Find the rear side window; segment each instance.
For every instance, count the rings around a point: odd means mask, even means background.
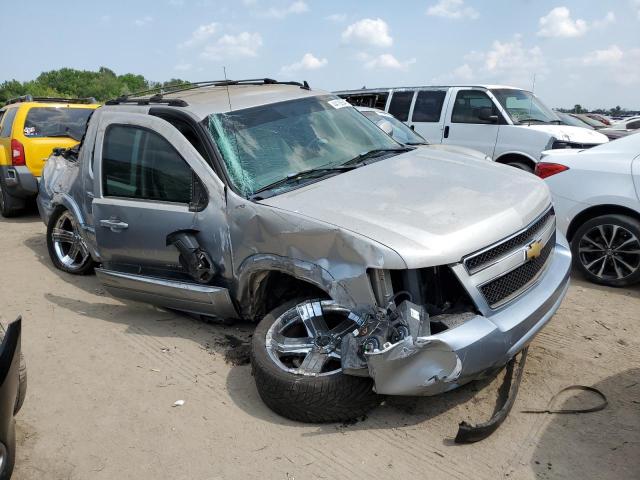
[[[111,196],[182,203],[189,203],[191,199],[192,179],[192,170],[186,162],[166,139],[154,132],[142,128],[122,125],[114,125],[109,127],[105,135],[102,156],[102,179],[104,196]]]
[[[404,122],[408,120],[409,111],[415,91],[398,91],[393,93],[390,104],[388,112],[394,116],[398,119]]]
[[[371,93],[352,95],[340,96],[346,99],[349,103],[355,106],[361,106],[380,109],[380,110],[384,110],[386,105],[389,93],[385,92],[379,93]]]
[[[492,101],[485,92],[477,90],[461,90],[457,94],[452,114],[451,122],[456,123],[489,124],[496,123],[486,118],[490,115],[498,115],[497,109]]]
[[[446,95],[446,91],[419,91],[416,99],[412,116],[412,122],[439,122],[444,101]]]
[[[80,140],[84,134],[86,129],[88,119],[94,109],[78,108],[56,107],[34,107],[29,110],[26,117],[23,132],[26,137],[68,137]]]
[[[640,120],[636,120],[638,121],[629,122],[627,125],[627,129],[639,129],[640,127]]]
[[[12,108],[5,111],[5,115],[3,116],[4,120],[2,124],[2,128],[0,132],[0,137],[6,138],[11,136],[12,128],[16,114],[18,108]]]

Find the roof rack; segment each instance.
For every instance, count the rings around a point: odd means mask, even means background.
[[[94,97],[78,98],[50,97],[35,97],[29,94],[21,96],[7,100],[3,105],[8,105],[17,103],[28,102],[41,102],[62,103],[85,104],[94,104],[98,103]]]
[[[163,99],[164,94],[172,94],[205,87],[216,86],[247,85],[266,85],[277,84],[298,86],[304,89],[311,90],[309,85],[306,80],[303,83],[291,81],[278,81],[274,79],[265,78],[259,79],[229,80],[220,80],[193,82],[188,82],[164,87],[160,86],[153,88],[121,96],[106,102],[106,105],[132,104],[146,105],[153,103],[165,103],[171,106],[188,106],[187,102],[178,98]],[[138,98],[145,95],[154,92],[158,92],[149,97]]]

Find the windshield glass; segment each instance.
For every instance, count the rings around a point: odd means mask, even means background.
[[[394,139],[401,143],[409,145],[424,144],[428,143],[425,139],[410,128],[405,124],[394,117],[390,115],[381,115],[373,111],[362,111],[361,113],[364,115],[377,125],[384,121],[388,121],[392,125],[393,129],[392,135]]]
[[[88,118],[95,109],[81,108],[55,107],[34,107],[29,110],[26,117],[24,125],[24,135],[27,137],[38,137],[65,136],[78,140],[82,138],[86,129]]]
[[[338,166],[363,153],[376,149],[394,149],[402,147],[344,100],[333,96],[321,96],[288,101],[224,113],[209,115],[204,121],[221,153],[229,176],[236,188],[245,195],[250,195],[262,188],[288,176],[305,170]]]
[[[531,93],[526,91],[514,89],[493,89],[492,92],[509,115],[514,124],[527,124],[532,122],[539,123],[561,123],[556,114]]]
[[[585,115],[579,115],[578,118],[582,121],[590,126],[595,128],[597,129],[606,127],[607,125],[597,120],[592,118]]]
[[[581,127],[581,128],[594,129],[590,125],[580,119],[573,116],[569,114],[556,112],[556,113],[563,122],[567,125]]]

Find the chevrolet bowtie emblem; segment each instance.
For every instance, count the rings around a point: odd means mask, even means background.
[[[532,260],[539,257],[541,253],[543,246],[541,242],[540,241],[536,241],[532,243],[531,243],[528,248],[526,252],[527,261],[528,260]]]

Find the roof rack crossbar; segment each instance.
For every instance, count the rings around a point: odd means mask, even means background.
[[[17,103],[28,102],[54,102],[63,103],[86,104],[94,104],[98,103],[94,97],[78,98],[50,97],[41,97],[33,96],[30,94],[21,96],[7,100],[3,105],[8,105]]]

